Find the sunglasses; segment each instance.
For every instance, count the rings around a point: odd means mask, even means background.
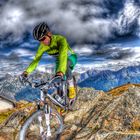
[[[42,37],[44,38],[39,39],[39,41],[44,41],[46,38],[46,36]]]
[[[46,38],[46,36],[42,37],[44,38],[39,39],[39,41],[44,41]],[[51,40],[51,36],[47,35],[47,38],[48,36]]]

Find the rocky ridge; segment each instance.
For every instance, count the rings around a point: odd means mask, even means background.
[[[74,107],[74,111],[69,112],[64,116],[64,120],[65,128],[61,136],[61,140],[140,140],[140,85],[132,84],[128,84],[117,88],[113,89],[108,92],[98,91],[94,89],[88,88],[78,88],[78,98]],[[18,138],[18,133],[22,123],[23,123],[25,118],[33,111],[35,107],[33,103],[23,102],[23,101],[18,103],[16,108],[14,110],[10,110],[0,113],[0,119],[3,113],[7,114],[9,112],[10,120],[8,116],[5,121],[1,121],[0,138],[6,140],[13,140]],[[14,116],[11,115],[15,112]]]

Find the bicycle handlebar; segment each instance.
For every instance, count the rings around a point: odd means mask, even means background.
[[[20,76],[20,80],[28,83],[31,87],[36,88],[42,87],[43,86],[47,84],[48,84],[48,88],[53,82],[54,84],[57,80],[58,83],[61,79],[61,81],[64,80],[63,77],[59,76],[54,77],[49,81],[44,81],[38,84],[39,83],[34,82],[30,82],[29,79],[30,78],[24,78]],[[54,86],[56,86],[55,84]]]

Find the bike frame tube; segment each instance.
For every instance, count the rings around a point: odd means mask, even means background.
[[[62,105],[54,99],[51,95],[47,94],[47,96],[54,104],[59,106],[64,109],[65,109],[65,106]]]

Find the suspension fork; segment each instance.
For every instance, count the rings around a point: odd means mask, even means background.
[[[45,118],[47,129],[47,136],[49,136],[50,138],[51,134],[50,122],[51,110],[51,109],[49,105],[47,104],[45,104],[45,109],[44,107],[45,111]]]
[[[42,90],[40,96],[42,97],[40,97],[42,101],[43,101],[45,105],[44,105],[45,119],[46,124],[47,128],[47,137],[50,136],[51,136],[51,132],[50,123],[50,118],[51,110],[50,106],[46,103],[45,96],[43,91]]]
[[[41,114],[38,116],[39,125],[40,131],[40,135],[42,136],[44,132],[43,126],[42,123],[43,120]],[[44,94],[42,90],[39,92],[41,92],[40,95],[40,101],[43,102],[44,102]],[[40,108],[40,103],[38,103],[37,105],[38,111]]]

